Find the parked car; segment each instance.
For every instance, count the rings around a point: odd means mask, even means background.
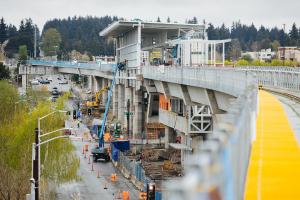
[[[61,84],[68,84],[68,80],[62,80],[58,83]]]
[[[54,95],[59,95],[60,94],[58,90],[56,90],[58,89],[54,90],[51,92],[53,96]]]
[[[50,81],[48,80],[41,80],[40,83],[43,84],[50,84]]]
[[[37,80],[32,80],[31,83],[33,85],[39,85],[39,81]]]

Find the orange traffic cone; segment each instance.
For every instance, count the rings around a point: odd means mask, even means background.
[[[117,199],[122,199],[121,194],[121,190],[119,188],[117,195]]]

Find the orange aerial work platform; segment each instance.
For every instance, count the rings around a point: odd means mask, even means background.
[[[256,138],[252,145],[251,153],[245,187],[244,199],[249,200],[279,200],[287,199],[291,200],[296,199],[300,199],[300,147],[294,134],[283,106],[275,96],[265,91],[259,90],[259,109],[258,113]]]

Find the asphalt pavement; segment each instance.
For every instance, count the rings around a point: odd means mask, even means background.
[[[63,92],[68,92],[70,90],[71,84],[70,84],[71,82],[68,75],[46,75],[42,76],[36,76],[35,80],[36,79],[47,79],[51,78],[53,80],[49,82],[51,83],[50,84],[46,84],[32,85],[32,88],[35,90],[43,90],[41,89],[45,88],[49,91],[53,91],[51,90],[55,87],[59,88],[58,89],[58,91]],[[68,84],[61,84],[59,83],[63,81],[61,80],[67,80],[68,82]],[[64,79],[65,78],[67,79]]]
[[[75,147],[77,156],[80,158],[80,167],[78,173],[82,180],[77,182],[68,183],[60,185],[57,191],[57,199],[68,200],[66,199],[80,200],[78,199],[87,200],[105,200],[118,199],[121,195],[121,191],[130,191],[130,199],[132,200],[138,199],[139,192],[129,180],[122,176],[122,174],[113,166],[111,162],[97,161],[99,162],[94,163],[91,154],[90,156],[90,151],[93,146],[98,144],[90,141],[90,134],[84,134],[88,132],[88,128],[84,124],[80,123],[80,127],[77,129],[77,122],[72,120],[71,120],[65,124],[69,126],[74,127],[73,133],[75,134],[72,139],[71,139]],[[89,145],[88,152],[85,154],[82,153],[83,147],[85,144]],[[117,181],[113,182],[111,180],[111,174],[117,173]],[[73,106],[69,104],[70,109]],[[88,135],[89,138],[85,137]]]

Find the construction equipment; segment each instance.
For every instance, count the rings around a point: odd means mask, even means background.
[[[100,102],[99,99],[99,98],[102,94],[110,89],[107,85],[106,87],[103,88],[95,94],[95,98],[94,96],[95,100],[93,101],[87,101],[86,104],[87,107],[98,107]]]
[[[91,150],[92,156],[93,154],[94,161],[96,161],[99,159],[103,159],[104,157],[105,161],[109,161],[109,157],[110,158],[108,150],[104,148],[104,134],[105,126],[109,109],[114,87],[116,82],[116,76],[118,71],[121,70],[125,69],[126,62],[124,63],[120,63],[116,65],[113,65],[113,78],[111,86],[109,87],[108,94],[108,99],[105,106],[105,111],[103,116],[101,128],[99,132],[98,133],[99,142],[99,146]],[[101,95],[103,93],[102,91]]]

